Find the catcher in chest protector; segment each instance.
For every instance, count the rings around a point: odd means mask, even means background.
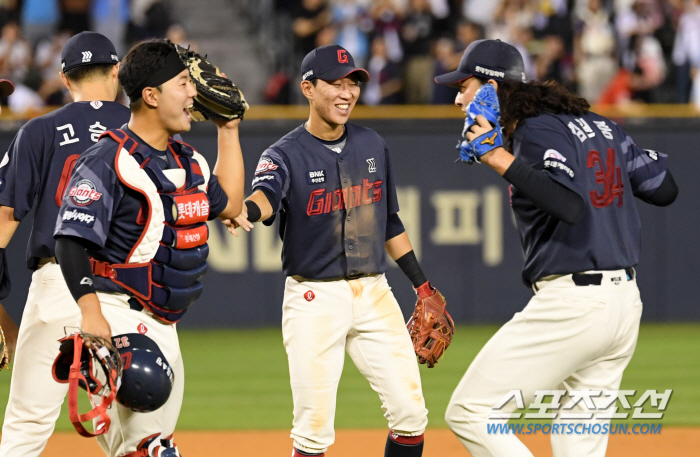
[[[175,325],[203,292],[200,280],[206,271],[208,221],[217,217],[230,219],[241,214],[244,184],[243,160],[237,128],[247,106],[241,92],[202,56],[157,39],[136,44],[123,60],[118,77],[130,100],[131,117],[125,126],[105,132],[97,143],[79,157],[67,188],[89,188],[89,192],[69,192],[64,195],[55,232],[56,256],[66,284],[82,315],[81,331],[62,340],[61,353],[54,364],[54,380],[69,384],[69,407],[71,419],[79,433],[88,436],[96,435],[100,445],[109,457],[179,457],[172,435],[181,409],[184,386],[184,368]],[[192,118],[211,119],[218,128],[218,157],[212,171],[202,154],[172,136],[189,130]],[[77,414],[77,386],[86,389],[91,397],[110,386],[99,405],[87,414]],[[109,362],[103,377],[93,376],[88,368]],[[79,423],[95,418],[95,433],[87,432]],[[103,410],[113,398],[117,403]]]
[[[380,397],[390,430],[385,447],[385,457],[421,457],[427,417],[415,353],[419,361],[433,367],[451,341],[455,326],[446,311],[444,298],[428,281],[421,269],[400,218],[393,171],[387,146],[376,132],[347,122],[360,93],[360,83],[369,81],[367,70],[355,67],[353,57],[341,46],[331,45],[316,48],[303,59],[301,88],[310,105],[309,119],[262,153],[253,182],[253,193],[245,202],[244,214],[230,223],[233,231],[237,226],[249,231],[258,220],[269,226],[278,214],[281,227],[283,268],[287,276],[283,307],[283,336],[288,357],[294,404],[293,430],[294,456],[323,455],[334,440],[334,420],[336,393],[346,351]],[[402,313],[385,277],[385,251],[393,258],[412,283],[419,297],[406,331]]]

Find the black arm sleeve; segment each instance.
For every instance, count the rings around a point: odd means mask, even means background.
[[[583,217],[585,206],[583,199],[575,192],[551,179],[546,172],[540,172],[527,165],[525,161],[515,157],[515,160],[504,174],[504,178],[522,192],[538,207],[550,215],[568,224],[573,225]]]
[[[0,300],[6,298],[9,294],[11,290],[11,284],[7,262],[5,254],[5,248],[0,248]]]
[[[95,293],[94,282],[94,278],[89,258],[84,246],[81,244],[80,240],[74,237],[58,236],[56,239],[56,257],[69,290],[76,301],[83,296],[91,293]]]
[[[668,206],[676,200],[679,189],[673,177],[667,168],[665,178],[651,197],[647,198],[637,197],[639,198],[647,203],[657,206]]]
[[[405,232],[405,229],[399,216],[398,213],[394,213],[389,215],[387,219],[385,242]]]
[[[255,202],[250,200],[246,200],[245,203],[247,213],[247,217],[248,221],[253,222],[258,222],[261,216],[261,211],[259,207]]]
[[[411,250],[395,261],[397,264],[408,278],[416,289],[417,288],[426,283],[427,279],[420,266],[413,250]]]

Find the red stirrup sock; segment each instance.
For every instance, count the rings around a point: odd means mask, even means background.
[[[417,436],[402,436],[390,431],[387,439],[384,457],[421,457],[423,452],[424,434]]]

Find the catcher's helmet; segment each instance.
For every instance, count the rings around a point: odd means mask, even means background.
[[[113,401],[118,390],[122,367],[120,355],[106,339],[78,332],[60,339],[60,352],[54,362],[52,369],[53,377],[58,383],[69,383],[68,401],[69,405],[69,418],[80,435],[90,437],[106,433],[109,428],[110,420],[106,411]],[[78,386],[87,391],[93,409],[83,415],[78,413]],[[93,419],[97,419],[93,433],[83,427],[82,423]],[[93,399],[93,395],[101,397],[98,405]]]
[[[136,412],[147,412],[154,411],[164,405],[170,396],[174,379],[174,374],[170,365],[155,342],[147,336],[136,333],[131,333],[112,337],[121,356],[123,368],[121,384],[115,399],[122,405]]]

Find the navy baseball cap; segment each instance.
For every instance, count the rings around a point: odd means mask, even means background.
[[[464,53],[457,69],[451,72],[435,77],[435,82],[439,84],[450,85],[459,83],[473,76],[502,81],[506,80],[513,81],[526,82],[523,58],[519,51],[513,46],[499,40],[476,40],[469,45]]]
[[[319,47],[308,53],[303,60],[301,67],[303,81],[315,79],[321,79],[325,81],[334,81],[355,73],[361,82],[369,82],[369,73],[365,69],[356,67],[353,58],[349,52],[339,45],[332,44]]]
[[[61,57],[62,69],[64,73],[73,68],[84,65],[105,64],[117,64],[119,61],[114,45],[108,38],[101,34],[94,32],[82,32],[68,39],[63,48]]]

